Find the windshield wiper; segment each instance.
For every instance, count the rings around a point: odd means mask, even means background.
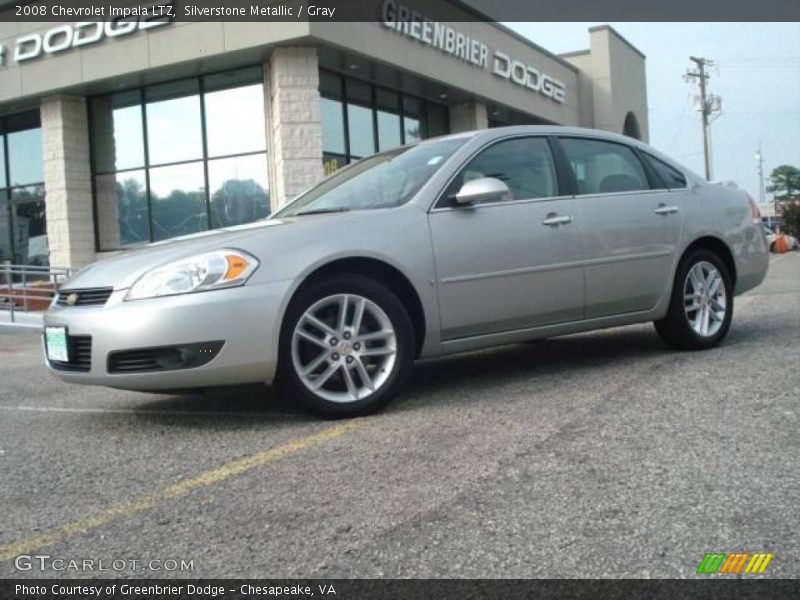
[[[298,212],[293,216],[299,216],[321,214],[343,212],[347,212],[351,210],[346,207],[335,207],[333,208],[328,208],[312,209]]]

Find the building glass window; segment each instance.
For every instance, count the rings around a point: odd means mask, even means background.
[[[400,99],[399,94],[381,89],[377,89],[376,94],[378,137],[379,151],[387,150],[401,145],[402,139],[400,109]]]
[[[7,137],[9,173],[8,179],[12,186],[27,185],[43,181],[42,142],[41,129],[39,127],[15,132],[8,132]]]
[[[6,163],[5,150],[5,136],[0,133],[0,190],[7,187]]]
[[[347,111],[349,128],[350,150],[352,159],[357,159],[375,153],[375,144],[373,124],[373,112],[371,108],[352,104],[348,104]]]
[[[368,84],[353,80],[346,80],[346,87],[348,131],[350,143],[350,153],[354,159],[372,154],[376,151],[371,88]]]
[[[422,105],[421,101],[415,98],[403,97],[403,126],[406,143],[418,141],[426,137],[421,127]]]
[[[8,261],[16,264],[49,265],[46,222],[42,143],[39,112],[37,110],[0,118],[0,261]]]
[[[97,169],[102,172],[110,172],[144,167],[145,159],[141,100],[139,91],[135,91],[99,98],[94,101],[93,145]]]
[[[195,160],[203,157],[202,127],[200,99],[198,88],[199,80],[194,79],[186,82],[177,82],[146,89],[146,117],[149,164],[161,164]]]
[[[208,221],[203,162],[198,162],[150,168],[150,197],[152,237],[156,241],[203,231],[208,228]]]
[[[378,151],[382,151],[430,137],[449,133],[449,119],[446,105],[421,99],[330,72],[320,70],[320,84],[323,158],[325,173],[330,174],[343,165]]]
[[[427,116],[427,131],[428,137],[436,137],[449,133],[448,111],[444,105],[429,103],[426,110]]]
[[[262,83],[210,92],[206,90],[205,101],[205,121],[207,136],[208,156],[213,157],[258,152],[264,150],[265,138],[264,91]]]
[[[14,262],[20,264],[45,266],[49,264],[49,253],[46,226],[46,212],[44,184],[28,186],[11,189],[10,199],[12,234],[12,242],[14,250]]]
[[[260,154],[213,160],[208,163],[209,185],[211,204],[211,228],[217,228],[243,224],[267,217],[269,213],[269,206],[267,174]]]
[[[263,78],[261,67],[254,67],[159,85],[118,94],[91,99],[93,164],[98,243],[99,250],[112,250],[189,234],[213,228],[245,223],[268,216],[270,211]]]
[[[106,248],[146,243],[150,241],[150,223],[148,207],[147,187],[145,169],[100,175],[95,178],[95,196],[103,201],[97,203],[97,219],[99,223],[118,223],[117,229],[105,227],[98,229],[99,236],[98,245],[102,248]]]
[[[342,101],[344,83],[343,78],[321,70],[320,75],[322,145],[324,169],[326,175],[331,173],[347,163],[347,137],[345,131],[345,106]]]
[[[344,155],[346,153],[345,144],[343,105],[340,100],[333,100],[326,98],[321,98],[322,139],[323,151],[328,153]]]
[[[8,191],[4,189],[0,189],[0,263],[7,261],[12,261],[13,251],[11,239],[11,233],[10,214],[8,202]]]

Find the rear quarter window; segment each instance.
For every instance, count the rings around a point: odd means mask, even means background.
[[[667,189],[681,189],[687,187],[687,181],[685,176],[679,171],[663,161],[643,152],[644,157],[663,182]]]

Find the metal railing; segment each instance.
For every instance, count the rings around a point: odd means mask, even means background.
[[[17,313],[44,310],[49,306],[61,284],[72,275],[72,269],[41,266],[7,264],[0,264],[0,311],[7,311],[10,315],[10,323],[15,324],[17,320]]]

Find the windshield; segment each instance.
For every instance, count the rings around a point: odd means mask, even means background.
[[[275,218],[327,212],[389,208],[399,206],[411,199],[422,186],[465,141],[463,137],[421,143],[417,145],[402,147],[365,158],[326,179],[275,214]]]

